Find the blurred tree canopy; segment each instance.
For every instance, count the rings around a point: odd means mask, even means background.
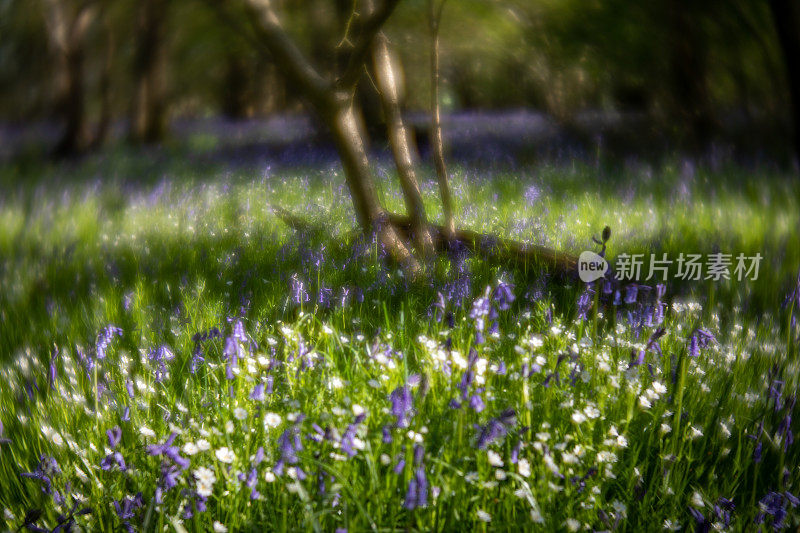
[[[615,0],[460,0],[447,3],[441,28],[442,102],[444,109],[532,108],[546,112],[567,124],[585,111],[638,112],[660,126],[665,135],[690,144],[707,138],[724,126],[750,130],[753,124],[765,125],[776,137],[789,134],[789,89],[769,5],[765,0],[652,0],[646,3]],[[236,118],[299,109],[295,94],[256,46],[242,26],[221,19],[213,5],[217,0],[0,0],[0,121],[38,120],[58,116],[60,92],[54,81],[59,64],[47,13],[58,4],[68,13],[95,4],[97,12],[78,44],[82,64],[80,86],[87,124],[97,123],[98,135],[106,120],[126,119],[134,125],[147,97],[154,100],[155,112],[168,118],[222,113]],[[426,0],[404,0],[384,28],[403,66],[406,109],[427,110],[430,88]],[[334,65],[338,58],[319,57],[326,50],[335,49],[352,6],[351,0],[276,0],[288,29],[309,57]],[[361,82],[367,109],[371,79]],[[161,136],[155,123],[152,138]]]

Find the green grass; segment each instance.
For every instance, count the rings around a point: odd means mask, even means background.
[[[0,201],[0,418],[7,443],[0,444],[0,523],[15,531],[31,509],[43,511],[36,524],[50,528],[77,503],[93,512],[75,518],[88,531],[115,531],[124,525],[112,502],[142,492],[143,505],[127,520],[137,531],[208,530],[216,520],[231,530],[418,530],[614,528],[632,531],[695,527],[690,505],[712,523],[723,523],[712,509],[722,496],[733,501],[730,530],[750,530],[768,492],[799,492],[798,445],[787,448],[775,435],[798,383],[797,328],[781,304],[795,284],[800,260],[800,208],[794,178],[761,172],[751,176],[736,168],[687,174],[674,164],[660,168],[602,169],[580,165],[533,166],[516,172],[456,168],[453,181],[461,226],[581,252],[607,223],[613,230],[608,256],[624,253],[761,253],[764,258],[756,282],[670,282],[661,356],[650,351],[645,365],[630,367],[631,351],[642,349],[655,328],[630,325],[625,312],[641,310],[637,305],[592,309],[584,322],[575,316],[582,285],[556,282],[535,268],[523,270],[468,259],[470,296],[460,305],[450,304],[454,327],[431,312],[438,293],[458,278],[457,262],[439,258],[425,283],[409,284],[399,272],[385,268],[374,246],[352,236],[353,216],[341,175],[324,170],[274,171],[194,163],[191,154],[166,152],[152,160],[123,150],[69,165],[6,166],[0,173],[5,195]],[[188,456],[192,463],[158,505],[154,496],[162,475],[162,458],[148,455],[146,446],[164,442],[175,431],[178,448],[205,438],[211,449]],[[472,301],[502,281],[514,284],[515,301],[497,317],[499,332],[477,345]],[[279,439],[299,413],[303,448],[297,455],[306,480],[295,480],[289,470],[266,481],[281,456]],[[480,355],[475,371],[486,409],[452,408],[472,348]],[[414,443],[424,447],[423,469],[429,484],[428,506],[407,511],[403,505],[414,467]],[[297,235],[269,212],[270,201],[330,227],[327,235]],[[411,380],[414,409],[406,428],[392,427],[389,394]],[[216,478],[206,511],[181,518],[198,486],[192,472],[207,466]],[[479,429],[510,407],[517,423],[485,450],[475,446]],[[348,457],[335,438],[315,442],[313,423],[341,437],[362,409],[368,414],[356,430],[358,454]],[[233,379],[227,379],[224,349],[238,319],[249,337]],[[19,475],[36,469],[43,454],[55,458],[60,468],[49,495],[36,480]],[[94,356],[98,334],[111,323],[124,331],[110,342],[107,357],[88,370],[82,358]],[[106,430],[121,427],[120,450],[128,470],[99,468],[109,452]],[[192,374],[193,335],[217,326],[223,338],[201,343],[204,360]],[[688,357],[688,338],[701,326],[718,338],[696,358]],[[163,345],[173,354],[160,383],[150,353]],[[386,205],[401,210],[398,188],[385,179],[378,184]],[[319,288],[330,288],[334,303],[348,293],[347,304],[318,305]],[[292,299],[293,278],[303,283],[310,300],[299,305]],[[263,402],[248,398],[257,383],[275,384]],[[422,187],[436,218],[435,183],[427,175]],[[800,523],[790,501],[782,500],[791,528]],[[223,446],[236,455],[229,465],[214,453]],[[778,401],[768,395],[776,379],[784,382]],[[281,415],[278,427],[264,426],[267,412]],[[538,360],[542,370],[526,378],[521,372]],[[246,481],[255,467],[256,500]],[[253,468],[251,460],[261,446],[265,460]],[[762,461],[753,461],[756,443],[762,446]],[[383,443],[383,428],[389,425],[392,441]],[[58,376],[48,381],[51,358]]]

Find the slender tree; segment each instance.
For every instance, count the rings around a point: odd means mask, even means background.
[[[330,131],[338,151],[357,218],[364,232],[374,233],[390,256],[415,278],[423,271],[409,244],[418,228],[428,228],[437,249],[447,248],[454,238],[472,250],[508,260],[527,263],[533,261],[552,266],[562,273],[575,273],[576,258],[545,247],[523,244],[473,232],[429,224],[425,219],[418,188],[410,178],[402,157],[397,164],[402,169],[401,184],[409,214],[403,216],[387,212],[378,199],[361,130],[358,109],[354,102],[356,86],[370,55],[377,59],[383,82],[391,81],[384,61],[386,56],[378,38],[381,28],[400,0],[383,0],[375,5],[361,4],[361,11],[353,13],[347,31],[348,51],[341,71],[331,79],[326,78],[299,49],[283,27],[270,0],[245,0],[256,38],[267,50],[278,69],[299,92]],[[301,226],[297,218],[276,205],[276,213],[294,227]],[[394,107],[393,90],[381,91],[385,101]],[[230,11],[223,10],[229,21],[239,20]],[[394,153],[402,152],[401,141],[392,148]]]
[[[166,132],[166,59],[166,22],[169,3],[165,0],[142,0],[139,6],[139,15],[137,29],[137,39],[133,67],[134,96],[131,108],[130,127],[130,138],[136,142],[155,142],[161,140]]]
[[[66,0],[45,0],[45,18],[49,41],[54,58],[56,111],[63,122],[63,132],[55,150],[56,155],[63,156],[83,151],[88,147],[89,141],[86,112],[84,68],[85,42],[87,33],[97,17],[98,5],[92,1],[77,3]]]
[[[787,80],[792,108],[792,119],[794,131],[794,147],[798,165],[800,165],[800,4],[795,0],[770,0],[769,4],[772,13],[778,39],[781,48],[785,66]]]
[[[377,195],[359,122],[358,110],[353,102],[356,85],[372,48],[373,40],[400,0],[384,0],[369,13],[358,17],[353,21],[351,29],[354,40],[343,71],[333,82],[325,79],[298,48],[282,26],[270,0],[247,0],[256,34],[280,70],[300,92],[332,134],[345,172],[345,176],[358,220],[365,232],[375,232],[388,253],[404,268],[414,275],[420,273],[420,266],[402,237],[390,221]]]
[[[440,56],[439,33],[442,15],[446,0],[440,0],[437,6],[436,0],[428,0],[429,14],[429,22],[431,42],[430,61],[431,85],[431,112],[430,144],[440,192],[444,217],[444,227],[449,238],[453,238],[455,233],[455,227],[452,200],[444,154],[440,109],[439,85],[440,81]]]
[[[431,234],[425,209],[416,174],[409,133],[404,123],[401,110],[398,79],[399,74],[394,66],[388,39],[383,32],[378,32],[373,47],[373,71],[386,122],[388,137],[402,190],[407,212],[414,223],[413,231],[416,243],[422,254],[429,256],[433,251],[433,239]]]
[[[108,135],[111,123],[112,115],[111,88],[112,78],[111,74],[115,59],[116,51],[116,42],[114,29],[106,9],[104,9],[101,15],[103,22],[103,35],[105,47],[105,55],[101,69],[99,83],[98,92],[100,108],[99,115],[91,142],[91,148],[98,148],[104,144]]]

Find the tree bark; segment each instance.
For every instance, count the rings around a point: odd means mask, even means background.
[[[367,232],[375,232],[380,242],[391,257],[396,262],[413,277],[417,277],[422,269],[388,217],[379,200],[375,189],[370,167],[353,101],[353,93],[337,93],[337,97],[329,104],[319,108],[318,111],[332,134],[343,166],[347,183],[360,225]]]
[[[109,132],[112,115],[111,104],[111,71],[113,67],[116,50],[116,42],[114,38],[114,31],[107,17],[104,21],[104,28],[106,52],[102,69],[100,76],[99,85],[100,112],[91,143],[91,148],[97,148],[105,144]]]
[[[708,61],[707,38],[703,35],[702,20],[707,14],[703,12],[702,3],[696,3],[691,0],[670,0],[669,9],[671,36],[669,46],[669,64],[673,110],[684,129],[680,136],[686,148],[698,154],[706,148],[710,140],[715,123],[709,100],[708,79]]]
[[[386,122],[388,137],[399,178],[407,212],[412,222],[414,238],[420,253],[425,257],[433,253],[433,243],[413,161],[408,131],[403,121],[400,104],[398,74],[394,68],[387,38],[382,32],[375,37],[373,48],[373,69]]]
[[[96,6],[90,3],[83,4],[73,13],[70,4],[64,0],[46,0],[46,22],[50,44],[54,54],[56,87],[55,93],[56,111],[64,124],[64,129],[55,149],[56,156],[65,156],[81,152],[87,148],[89,142],[86,119],[84,74],[85,36],[96,17]]]
[[[236,51],[229,51],[226,58],[224,81],[220,96],[221,107],[224,114],[228,117],[234,119],[242,119],[249,115],[250,100],[249,87],[249,78],[248,66],[245,60]]]
[[[795,0],[770,0],[769,3],[779,43],[781,48],[784,61],[792,111],[792,124],[794,131],[794,149],[798,166],[800,166],[800,4]]]
[[[383,214],[372,179],[372,175],[359,124],[359,119],[352,101],[352,95],[345,92],[340,92],[328,103],[317,106],[317,111],[331,132],[342,163],[348,185],[360,225],[365,228],[370,228]]]
[[[137,45],[134,60],[133,71],[135,90],[131,113],[130,136],[134,142],[156,142],[162,140],[167,130],[165,95],[166,61],[165,34],[168,3],[164,0],[143,0],[140,7]]]
[[[300,51],[282,27],[270,0],[248,0],[260,39],[269,51],[277,67],[301,92],[312,108],[331,132],[340,158],[358,222],[365,233],[375,232],[380,242],[391,258],[413,277],[417,277],[422,269],[391,222],[379,201],[372,176],[356,109],[353,102],[356,83],[360,69],[353,67],[354,57],[352,52],[344,75],[354,80],[351,84],[344,83],[342,77],[332,84],[327,82]],[[375,17],[381,17],[383,21],[388,17],[387,6],[396,4],[396,0],[386,0],[382,8],[366,20],[358,41],[353,50],[359,54],[371,48],[373,38],[380,28],[380,24],[376,24]],[[363,59],[360,68],[364,66]]]
[[[429,0],[429,19],[431,38],[430,65],[431,79],[431,117],[430,140],[432,155],[437,176],[444,217],[444,227],[447,234],[454,236],[455,226],[452,201],[444,155],[440,110],[439,93],[440,70],[439,59],[439,29],[443,9],[446,0],[442,0],[437,10],[434,0]]]

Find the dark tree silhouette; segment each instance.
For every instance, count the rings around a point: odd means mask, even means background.
[[[786,75],[792,106],[792,119],[794,131],[794,144],[798,165],[800,165],[800,3],[795,0],[770,0],[770,6],[785,65]]]

